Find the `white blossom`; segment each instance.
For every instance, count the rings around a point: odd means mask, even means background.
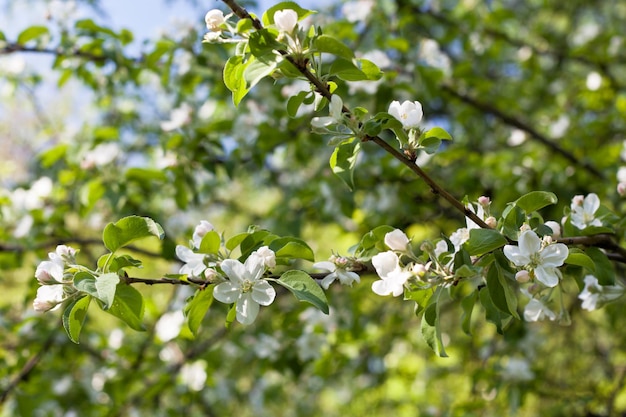
[[[321,285],[324,289],[328,289],[331,284],[338,278],[341,284],[351,286],[355,282],[360,283],[360,276],[355,272],[346,270],[341,258],[330,257],[335,260],[334,262],[328,261],[317,262],[312,266],[315,268],[325,270],[331,273],[322,279]]]
[[[205,22],[208,29],[213,32],[221,31],[221,25],[225,23],[225,19],[224,15],[222,11],[218,9],[214,9],[207,12],[205,16]]]
[[[160,317],[155,326],[155,333],[161,341],[166,342],[171,340],[178,336],[185,321],[185,318],[182,310],[179,310],[171,312],[167,312]]]
[[[298,17],[297,13],[293,10],[289,9],[281,10],[275,12],[274,17],[274,21],[278,29],[284,32],[288,33],[292,33],[298,22]]]
[[[538,300],[533,298],[529,302],[526,306],[524,310],[524,318],[526,321],[533,322],[539,321],[547,318],[552,321],[556,319],[556,314],[548,308],[545,304]]]
[[[341,97],[336,94],[331,97],[331,101],[329,107],[330,116],[326,117],[314,117],[311,121],[311,125],[315,128],[320,128],[328,126],[332,124],[342,123],[343,119],[343,103]]]
[[[207,267],[204,262],[205,256],[204,254],[195,253],[190,249],[186,247],[181,245],[176,245],[176,253],[177,257],[185,263],[180,269],[179,272],[181,274],[186,274],[192,277],[199,277]]]
[[[588,274],[584,279],[585,286],[578,297],[582,302],[582,308],[585,310],[592,311],[598,308],[605,303],[616,299],[623,295],[624,291],[624,288],[620,286],[604,286],[600,285],[596,277]]]
[[[552,231],[553,232],[551,236],[555,239],[559,238],[561,235],[561,229],[560,224],[554,221],[547,221],[546,223],[545,221],[545,226],[549,227]]]
[[[195,391],[201,391],[204,387],[206,382],[207,376],[206,369],[206,361],[201,360],[190,363],[186,363],[181,367],[179,375],[182,383],[187,386],[190,390]]]
[[[276,293],[269,283],[261,278],[265,270],[264,258],[258,256],[251,256],[243,264],[237,260],[229,259],[222,261],[221,268],[230,280],[217,285],[214,289],[214,296],[218,301],[229,304],[236,303],[236,317],[239,322],[245,325],[251,324],[257,317],[259,310],[259,305],[267,306],[271,304],[274,300]]]
[[[407,250],[409,244],[409,240],[406,234],[402,230],[396,229],[391,232],[387,233],[384,238],[384,242],[389,249],[396,251],[403,252]]]
[[[375,281],[372,285],[373,292],[379,295],[383,296],[391,294],[395,297],[401,295],[404,290],[404,285],[411,276],[411,272],[400,268],[399,259],[396,253],[392,251],[387,251],[375,255],[372,259],[372,263],[375,268],[377,273],[381,280]]]
[[[510,245],[505,245],[504,250],[505,256],[517,266],[533,272],[538,281],[549,287],[553,287],[557,285],[559,280],[559,274],[556,268],[563,264],[568,255],[568,249],[566,245],[560,243],[548,244],[542,247],[542,242],[539,238],[536,233],[531,230],[525,230],[519,235],[518,246]]]
[[[402,104],[398,101],[392,101],[387,112],[402,123],[404,129],[410,129],[417,128],[423,117],[423,112],[421,103],[418,101],[413,101],[413,102],[406,100]]]
[[[34,310],[40,312],[53,311],[60,307],[61,304],[65,298],[64,289],[64,285],[60,284],[54,285],[44,285],[38,288],[36,297],[33,303]]]
[[[575,196],[572,201],[571,208],[571,223],[579,229],[584,229],[589,226],[602,226],[602,222],[594,217],[596,212],[600,206],[600,201],[596,193],[590,193],[583,199],[579,196]]]
[[[121,150],[118,144],[114,142],[98,144],[95,148],[85,153],[83,156],[80,164],[83,169],[89,169],[95,167],[99,167],[107,165],[111,163],[121,155]]]

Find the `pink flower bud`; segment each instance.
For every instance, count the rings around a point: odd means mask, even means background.
[[[617,190],[618,194],[622,197],[626,196],[626,183],[622,182],[619,182],[617,186]]]
[[[577,195],[572,198],[572,206],[582,206],[584,202],[584,196],[582,195]]]
[[[529,281],[530,279],[530,275],[528,271],[524,270],[521,270],[516,273],[515,278],[519,283],[525,283]]]
[[[497,220],[495,217],[491,216],[486,219],[485,218],[485,223],[491,228],[495,228],[497,225]]]
[[[489,197],[485,196],[482,196],[478,198],[478,202],[481,206],[486,207],[490,205],[491,201]]]

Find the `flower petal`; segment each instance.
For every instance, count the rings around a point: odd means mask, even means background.
[[[517,246],[511,245],[505,245],[503,250],[506,257],[511,261],[517,266],[524,266],[530,263],[530,258],[526,255],[522,254],[520,250]]]
[[[238,298],[241,292],[240,288],[232,282],[223,282],[215,286],[213,293],[214,298],[221,302],[229,304],[234,303]]]
[[[399,263],[399,259],[397,255],[392,251],[385,251],[387,252],[382,252],[376,255],[372,258],[372,263],[376,270],[378,275],[382,278],[386,277],[392,272],[398,268]]]
[[[564,244],[560,243],[557,243],[546,246],[541,252],[541,263],[543,267],[557,267],[563,265],[563,264],[569,253],[568,247]]]
[[[542,265],[535,267],[534,272],[537,279],[539,281],[548,287],[555,287],[558,283],[560,281],[555,268],[547,267]]]
[[[372,283],[372,288],[373,292],[377,294],[377,295],[384,296],[391,294],[392,290],[392,289],[388,288],[387,282],[383,280],[379,280]]]
[[[333,262],[327,261],[320,261],[322,262],[317,262],[313,264],[313,268],[325,270],[330,272],[334,272],[336,270],[336,266]]]
[[[237,302],[236,307],[236,313],[237,321],[245,325],[248,325],[253,323],[257,316],[260,308],[257,302],[253,301],[251,293],[245,293],[240,296]]]
[[[259,304],[266,306],[270,305],[275,299],[276,294],[275,290],[267,281],[263,280],[259,281],[253,286],[251,296],[254,301]]]
[[[593,215],[598,209],[600,206],[600,201],[598,196],[594,193],[591,193],[586,196],[584,200],[583,205],[584,212],[588,213],[589,215]]]
[[[220,266],[222,270],[230,279],[233,282],[240,286],[245,276],[247,275],[245,266],[237,260],[231,259],[227,259],[221,262]]]
[[[520,234],[518,241],[518,246],[522,255],[529,256],[536,253],[540,251],[541,245],[541,241],[535,232],[531,230],[526,230]]]
[[[335,272],[332,272],[322,279],[321,283],[320,284],[324,289],[328,289],[329,287],[335,280],[338,276],[337,275]]]

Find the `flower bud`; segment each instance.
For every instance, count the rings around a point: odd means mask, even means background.
[[[37,266],[35,274],[36,279],[43,285],[48,285],[57,284],[63,281],[64,269],[63,264],[58,261],[43,261]]]
[[[429,263],[425,265],[421,264],[418,263],[414,265],[412,269],[412,273],[416,276],[422,278],[426,273],[427,272],[430,265],[430,261]]]
[[[618,194],[622,197],[625,197],[626,195],[626,183],[624,182],[620,182],[617,186],[617,190]]]
[[[219,277],[217,273],[214,269],[208,268],[204,271],[204,273],[205,279],[210,283],[214,283],[218,281],[219,281],[218,278]]]
[[[274,21],[278,29],[284,32],[288,33],[292,33],[298,22],[298,15],[294,10],[288,9],[276,11],[274,17]]]
[[[494,229],[497,225],[497,220],[495,217],[491,216],[486,219],[485,218],[485,222],[490,228]]]
[[[584,202],[584,196],[582,195],[577,195],[572,198],[572,206],[582,206]]]
[[[414,129],[418,127],[423,117],[423,109],[421,104],[418,100],[412,102],[407,100],[402,103],[398,101],[392,101],[387,112],[402,123],[404,129]]]
[[[529,281],[530,279],[530,275],[528,271],[526,270],[521,270],[516,273],[515,278],[519,283],[525,283]]]
[[[552,231],[552,238],[557,239],[561,236],[561,229],[560,225],[557,222],[553,221],[547,221],[546,223],[545,221],[545,226],[549,227]]]
[[[221,30],[220,26],[225,22],[225,18],[223,12],[217,9],[213,9],[208,12],[205,16],[205,20],[207,28],[211,31],[216,32]]]
[[[482,196],[478,198],[478,203],[485,208],[490,205],[491,201],[489,197],[486,196]]]
[[[393,231],[386,234],[384,239],[384,243],[392,250],[403,252],[407,250],[409,244],[409,240],[405,233],[398,229],[393,230]]]

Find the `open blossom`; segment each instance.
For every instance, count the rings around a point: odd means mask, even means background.
[[[531,299],[524,309],[524,318],[526,321],[533,322],[539,321],[547,318],[552,321],[556,319],[557,315],[551,310],[543,303],[536,299]]]
[[[260,305],[267,306],[271,304],[274,300],[276,293],[269,283],[261,278],[265,270],[264,258],[260,256],[252,255],[243,264],[237,260],[229,259],[222,261],[221,268],[230,280],[223,282],[215,286],[213,294],[218,301],[229,304],[236,303],[236,317],[239,322],[245,325],[251,324],[256,318],[259,311]]]
[[[387,233],[384,238],[384,242],[391,250],[403,252],[407,250],[409,244],[409,240],[405,233],[398,229],[396,229],[391,232]]]
[[[44,285],[38,288],[36,297],[33,303],[33,307],[35,311],[42,312],[56,310],[65,299],[64,285],[60,284],[54,285]]]
[[[191,249],[181,245],[176,245],[176,253],[177,257],[185,263],[180,269],[179,272],[181,274],[186,274],[192,277],[200,277],[203,272],[207,267],[204,262],[206,256],[203,254],[194,253]]]
[[[525,230],[519,235],[518,246],[510,245],[505,245],[504,250],[505,256],[517,266],[533,272],[538,281],[549,287],[553,287],[557,285],[559,280],[559,274],[556,268],[562,265],[567,257],[569,252],[567,246],[561,243],[549,244],[542,247],[542,242],[539,238],[536,233],[531,230]]]
[[[401,105],[399,101],[392,101],[389,107],[388,113],[401,122],[404,129],[408,129],[417,128],[423,117],[423,112],[421,103],[418,101],[413,102],[406,100]]]
[[[345,267],[347,262],[344,257],[333,257],[330,258],[335,262],[327,261],[318,262],[313,265],[314,268],[325,270],[331,273],[322,279],[321,285],[324,289],[328,289],[330,285],[338,278],[341,284],[351,286],[355,282],[360,283],[360,278],[358,274],[352,271],[348,271]]]
[[[256,256],[262,259],[265,266],[269,268],[274,268],[276,265],[276,259],[275,252],[271,250],[268,246],[262,246],[250,255],[252,256]]]
[[[63,282],[65,265],[75,263],[76,250],[75,249],[65,245],[58,245],[55,251],[48,254],[50,260],[41,262],[36,269],[35,276],[41,285],[49,285]]]
[[[372,263],[381,280],[375,281],[372,285],[372,290],[377,294],[383,296],[391,294],[395,297],[401,295],[404,290],[404,285],[412,273],[400,267],[399,259],[396,253],[392,251],[387,251],[375,255],[372,259]]]
[[[331,99],[330,105],[329,106],[330,116],[326,117],[316,117],[311,120],[311,125],[315,128],[320,128],[328,126],[332,124],[342,123],[343,119],[343,103],[341,97],[335,94],[334,94]]]
[[[274,17],[274,21],[278,29],[284,32],[288,33],[292,33],[298,22],[298,17],[297,13],[293,10],[289,9],[281,10],[275,12]]]
[[[194,247],[199,248],[203,238],[209,232],[214,230],[214,226],[209,222],[205,220],[202,220],[199,225],[195,227],[192,239],[193,241]]]
[[[215,32],[221,30],[221,25],[225,22],[225,18],[223,12],[217,9],[213,9],[206,13],[205,18],[206,25],[209,30]]]
[[[575,196],[572,201],[571,208],[571,223],[579,229],[583,229],[589,226],[602,226],[602,222],[594,217],[596,212],[600,206],[600,201],[598,197],[595,193],[589,193],[583,200],[582,196]]]
[[[588,274],[584,279],[585,285],[582,292],[580,293],[578,297],[582,302],[582,308],[589,311],[593,311],[605,303],[616,299],[624,294],[624,288],[617,286],[604,286],[600,285],[596,277]]]

